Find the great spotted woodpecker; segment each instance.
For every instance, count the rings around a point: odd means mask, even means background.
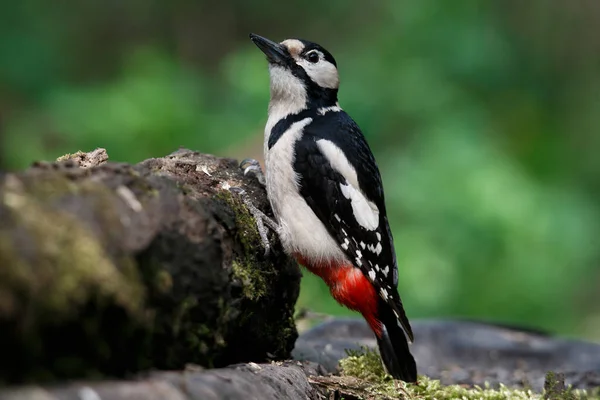
[[[376,161],[359,127],[341,108],[337,99],[339,80],[336,61],[330,53],[318,44],[304,40],[290,39],[277,43],[252,33],[250,38],[268,58],[270,77],[270,98],[264,144],[266,175],[262,175],[258,162],[249,159],[243,162],[246,172],[252,172],[264,181],[276,222],[261,214],[258,218],[277,231],[285,251],[326,282],[334,298],[343,305],[362,314],[376,335],[384,366],[393,377],[409,382],[417,381],[416,363],[409,349],[407,338],[413,341],[413,334],[397,289],[398,275],[393,239],[387,219],[382,182]],[[263,231],[260,237],[267,238]]]

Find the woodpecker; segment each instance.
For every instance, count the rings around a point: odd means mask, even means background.
[[[376,335],[384,367],[393,377],[408,382],[415,382],[417,377],[416,363],[409,349],[408,341],[413,341],[413,333],[397,289],[398,273],[392,234],[387,220],[383,186],[378,166],[366,140],[357,124],[340,106],[338,99],[339,78],[336,61],[331,53],[318,44],[303,39],[288,39],[278,43],[255,34],[250,34],[251,41],[267,56],[270,78],[270,100],[264,140],[265,175],[256,160],[244,160],[245,172],[252,172],[264,182],[275,219],[271,220],[253,207],[265,224],[276,230],[285,251],[311,272],[324,280],[335,300],[350,309],[360,312]]]

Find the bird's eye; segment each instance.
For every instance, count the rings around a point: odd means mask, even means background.
[[[309,62],[313,63],[317,63],[319,60],[319,54],[316,52],[315,51],[307,53],[306,58]]]

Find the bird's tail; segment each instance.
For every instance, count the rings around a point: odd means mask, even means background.
[[[390,307],[381,303],[379,318],[385,327],[382,331],[381,337],[377,338],[380,352],[383,363],[388,373],[397,379],[407,382],[416,382],[417,378],[417,369],[415,360],[409,349],[406,335],[394,313]]]

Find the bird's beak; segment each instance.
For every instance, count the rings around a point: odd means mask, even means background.
[[[251,33],[250,38],[259,49],[266,55],[269,62],[272,63],[284,65],[288,64],[291,58],[288,51],[286,47],[261,36]]]

